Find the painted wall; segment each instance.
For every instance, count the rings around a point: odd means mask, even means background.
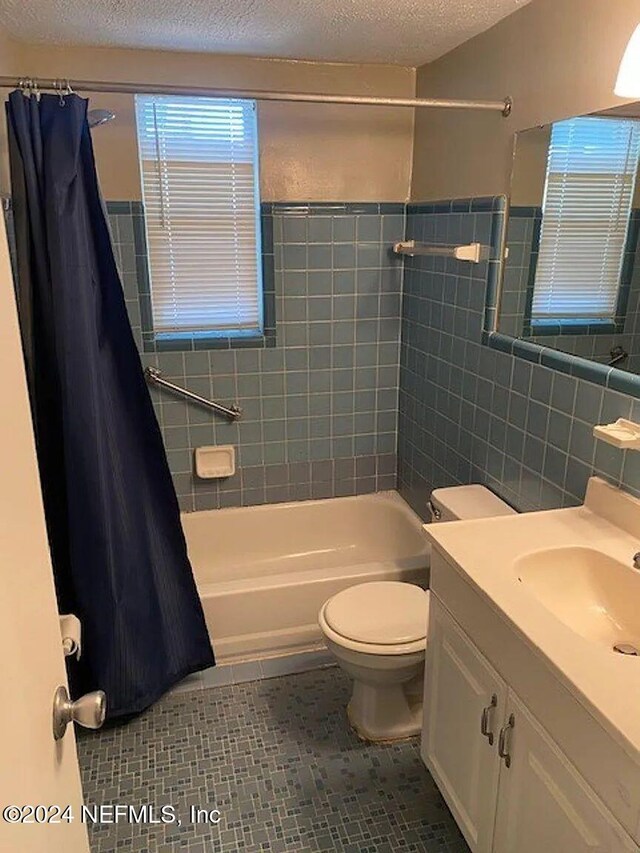
[[[12,73],[12,71],[18,61],[18,46],[16,42],[10,38],[6,32],[0,28],[0,74]]]
[[[475,196],[507,192],[511,167],[513,134],[517,130],[609,107],[622,102],[612,94],[620,60],[629,37],[640,19],[640,4],[626,0],[535,0],[492,28],[436,61],[417,70],[417,95],[496,99],[509,94],[515,99],[511,118],[505,119],[498,114],[463,111],[423,111],[417,113],[412,198],[418,200]]]
[[[412,109],[303,104],[262,103],[259,108],[261,155],[261,193],[263,201],[406,201],[410,191],[414,115]],[[19,62],[12,63],[14,73],[40,78],[66,77],[80,79],[285,90],[412,97],[415,92],[415,70],[398,66],[301,62],[203,54],[117,49],[56,48],[25,44]],[[139,191],[131,106],[127,98],[103,95],[91,99],[94,106],[106,105],[119,113],[118,121],[94,136],[106,198],[136,198]]]
[[[96,129],[92,136],[97,168],[103,195],[106,200],[119,200],[126,199],[137,201],[142,200],[141,178],[140,174],[134,99],[131,95],[95,93],[89,95],[91,109],[109,109],[115,113],[116,118]]]
[[[552,125],[531,128],[520,134],[514,142],[514,154],[511,187],[511,204],[516,205],[534,207],[541,207],[543,202],[549,148],[551,135]]]
[[[10,74],[15,72],[20,63],[19,49],[18,44],[9,37],[4,30],[0,29],[0,75]],[[0,194],[8,191],[9,184],[8,163],[7,140],[3,119],[0,123]]]

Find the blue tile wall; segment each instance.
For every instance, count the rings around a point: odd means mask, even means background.
[[[112,237],[112,243],[116,260],[122,281],[126,304],[133,333],[139,351],[143,352],[142,312],[145,308],[145,296],[149,292],[146,251],[146,242],[144,238],[142,203],[138,201],[107,201],[106,206]]]
[[[532,250],[537,246],[542,216],[541,208],[510,205],[507,227],[507,235],[508,257],[505,264],[501,295],[499,318],[499,330],[504,334],[519,338],[523,333],[532,265]]]
[[[581,503],[588,477],[595,473],[640,495],[640,456],[593,441],[591,426],[623,416],[640,420],[640,399],[624,383],[627,375],[499,334],[486,335],[494,320],[500,238],[504,220],[504,198],[496,197],[416,205],[272,204],[263,207],[263,219],[272,235],[277,344],[270,348],[144,353],[139,284],[145,273],[136,251],[135,228],[140,209],[128,202],[109,206],[110,222],[133,329],[145,365],[156,364],[168,378],[201,394],[242,405],[246,416],[238,425],[213,418],[208,411],[151,389],[181,505],[187,510],[354,494],[396,487],[423,516],[433,487],[472,482],[484,483],[522,511]],[[390,251],[393,241],[404,238],[445,243],[480,242],[491,246],[491,260],[476,265],[440,258],[406,258],[404,266]],[[220,481],[200,480],[193,475],[193,448],[212,443],[236,445],[239,466],[235,477]]]
[[[573,359],[572,375],[552,369],[557,359],[572,357],[547,351],[547,367],[539,347],[499,336],[492,342],[507,351],[490,348],[483,344],[484,307],[487,291],[493,287],[491,263],[475,265],[426,257],[407,259],[404,279],[398,433],[398,474],[400,491],[423,516],[431,488],[473,482],[484,483],[521,511],[575,505],[582,502],[588,477],[595,473],[640,495],[640,454],[621,451],[592,438],[592,425],[622,417],[640,418],[640,401],[627,395],[624,388],[603,387],[580,377],[580,359]],[[408,206],[407,236],[434,235],[442,242],[493,242],[495,251],[500,198]],[[517,345],[520,358],[511,354]]]
[[[132,325],[144,364],[158,366],[167,378],[203,396],[240,404],[245,417],[235,425],[214,417],[207,410],[151,389],[181,507],[190,510],[362,493],[395,487],[402,260],[391,252],[392,242],[404,238],[405,206],[401,204],[265,204],[262,210],[263,229],[272,241],[276,323],[275,347],[259,348],[144,353],[140,294],[145,287],[146,273],[135,238],[142,210],[135,203],[111,202],[108,207],[117,259],[121,270]],[[223,480],[200,480],[193,473],[193,448],[211,444],[234,444],[237,456],[237,475]]]

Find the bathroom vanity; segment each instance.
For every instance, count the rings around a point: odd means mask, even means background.
[[[583,507],[425,527],[433,546],[431,566],[431,603],[427,649],[422,755],[473,851],[507,853],[579,853],[585,851],[638,851],[640,838],[640,657],[613,650],[618,644],[627,652],[640,647],[640,571],[633,568],[633,557],[640,545],[640,501],[593,477]]]

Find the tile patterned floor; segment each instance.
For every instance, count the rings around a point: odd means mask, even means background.
[[[278,678],[170,694],[145,715],[122,727],[80,737],[79,750],[87,804],[109,803],[174,805],[185,820],[181,826],[104,824],[91,830],[92,853],[203,853],[340,851],[346,853],[464,853],[468,850],[448,810],[421,761],[417,738],[396,745],[374,746],[360,742],[346,724],[345,709],[351,685],[340,669],[333,667]],[[218,826],[188,823],[189,805],[220,809],[222,819]]]

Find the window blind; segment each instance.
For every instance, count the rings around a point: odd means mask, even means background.
[[[259,242],[259,198],[256,102],[198,97],[137,95],[135,99],[140,163],[150,269],[153,327],[157,334],[170,336],[202,334],[226,335],[262,333],[262,302]]]
[[[552,129],[548,158],[542,222],[531,312],[532,321],[613,321],[616,313],[620,278],[636,179],[640,141],[639,124],[632,120],[584,117],[555,123]]]

